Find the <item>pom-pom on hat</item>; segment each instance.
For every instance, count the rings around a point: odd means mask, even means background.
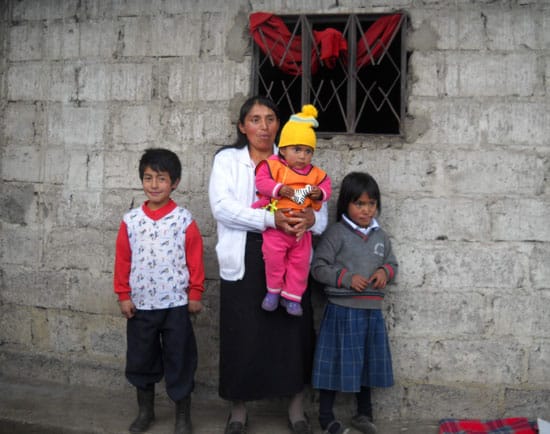
[[[313,129],[314,128],[318,127],[317,117],[318,113],[317,109],[312,104],[303,105],[301,113],[293,114],[281,130],[278,147],[280,148],[293,145],[305,145],[315,149],[316,145],[316,135]]]

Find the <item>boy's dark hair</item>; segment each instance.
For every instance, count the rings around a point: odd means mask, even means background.
[[[377,209],[380,214],[381,210],[381,200],[379,187],[375,179],[369,174],[365,172],[351,172],[346,175],[342,181],[337,202],[337,211],[336,220],[340,222],[342,214],[347,214],[349,204],[356,201],[364,192],[368,195],[370,199],[374,199],[377,204]]]
[[[145,169],[148,167],[157,172],[165,171],[169,173],[171,184],[181,178],[182,167],[178,156],[173,152],[167,149],[159,148],[150,148],[145,151],[140,160],[139,165],[139,172],[140,180],[143,180]]]

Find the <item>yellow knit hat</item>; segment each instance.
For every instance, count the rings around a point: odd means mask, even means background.
[[[292,115],[281,131],[278,147],[280,148],[293,145],[305,145],[315,149],[316,145],[316,136],[313,128],[318,127],[317,117],[318,113],[317,109],[312,104],[302,106],[302,112]]]

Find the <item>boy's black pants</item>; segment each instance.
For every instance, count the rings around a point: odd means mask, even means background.
[[[187,305],[173,308],[154,310],[136,310],[135,316],[127,321],[127,347],[126,376],[129,382],[134,386],[141,389],[147,389],[164,377],[168,396],[174,401],[178,401],[188,396],[194,388],[194,377],[197,366],[197,348],[194,334]]]

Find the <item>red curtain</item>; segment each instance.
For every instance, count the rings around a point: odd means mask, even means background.
[[[261,12],[250,14],[250,31],[255,41],[266,55],[270,57],[281,70],[290,75],[302,75],[302,67],[301,36],[292,34],[284,23],[281,18],[273,14]],[[365,35],[358,43],[357,62],[358,67],[364,66],[381,55],[393,37],[399,26],[401,14],[395,14],[382,17],[369,27]],[[347,42],[340,31],[331,28],[320,31],[313,31],[314,45],[311,55],[311,71],[313,75],[317,72],[321,61],[326,68],[334,68],[339,57],[347,58]]]

